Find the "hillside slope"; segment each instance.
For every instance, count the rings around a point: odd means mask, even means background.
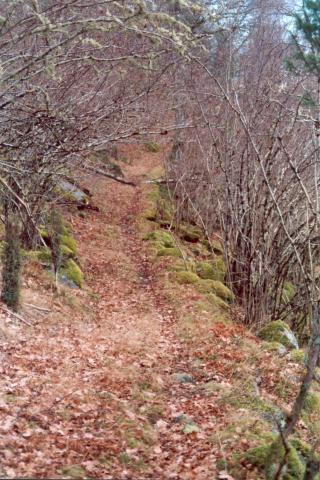
[[[32,321],[32,327],[2,315],[3,337],[1,341],[0,460],[1,476],[15,477],[60,478],[204,479],[261,478],[258,462],[243,455],[249,449],[273,438],[275,421],[289,406],[297,387],[302,368],[289,354],[281,356],[264,348],[261,342],[236,322],[236,310],[215,305],[192,284],[178,284],[172,277],[173,260],[168,257],[156,257],[149,243],[143,239],[146,230],[144,212],[149,208],[152,186],[146,182],[162,164],[165,147],[158,153],[147,152],[143,147],[125,146],[122,153],[131,161],[124,168],[127,177],[136,183],[135,188],[95,176],[86,179],[100,212],[91,211],[81,215],[71,211],[67,215],[78,243],[79,257],[86,279],[84,291],[64,288],[59,297],[51,291],[50,281],[36,265],[26,268],[22,316]],[[308,441],[307,429],[302,425],[299,437]],[[34,308],[29,304],[47,308],[50,312]]]

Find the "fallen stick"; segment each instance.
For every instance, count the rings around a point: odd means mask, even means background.
[[[136,186],[137,185],[133,182],[129,181],[110,173],[108,173],[98,168],[88,166],[86,169],[87,170],[92,172],[106,177],[114,180],[118,182],[123,184],[132,186]]]
[[[29,307],[33,308],[40,311],[47,312],[47,313],[51,312],[51,310],[46,308],[40,307],[32,304],[26,303],[23,304]]]
[[[31,323],[25,319],[20,315],[14,312],[13,312],[3,305],[1,305],[1,308],[7,313],[11,315],[19,320],[29,326],[33,326],[33,323]]]

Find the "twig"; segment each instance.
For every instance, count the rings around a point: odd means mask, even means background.
[[[35,309],[40,310],[38,311],[49,312],[47,313],[51,312],[51,310],[46,308],[40,307],[32,304],[26,303],[24,303],[24,305]]]
[[[120,183],[132,186],[136,186],[137,185],[133,182],[129,181],[110,173],[108,173],[98,168],[87,166],[86,169],[87,170],[92,172],[112,179]]]
[[[33,323],[30,322],[25,319],[20,315],[14,312],[13,312],[3,305],[1,305],[1,308],[6,312],[19,320],[29,326],[33,326]]]
[[[280,480],[283,470],[287,463],[288,457],[290,452],[290,448],[288,445],[287,440],[286,438],[279,422],[277,422],[278,429],[280,433],[280,437],[284,447],[285,452],[283,458],[280,462],[276,473],[274,477],[274,480]]]

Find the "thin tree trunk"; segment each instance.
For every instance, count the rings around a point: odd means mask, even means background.
[[[310,343],[310,347],[308,352],[307,371],[302,381],[298,395],[293,406],[292,411],[288,419],[283,433],[285,438],[292,434],[295,427],[300,417],[303,408],[315,374],[315,370],[317,366],[320,352],[320,329],[319,308],[317,304],[313,307],[312,330],[312,335]]]

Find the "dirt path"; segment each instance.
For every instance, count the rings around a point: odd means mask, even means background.
[[[126,174],[138,184],[134,188],[99,178],[89,180],[94,192],[93,202],[100,207],[100,212],[71,218],[78,243],[87,282],[86,292],[64,293],[64,297],[50,300],[51,315],[37,320],[35,328],[17,328],[17,336],[3,340],[1,374],[2,399],[0,403],[0,442],[2,475],[47,478],[71,477],[153,479],[213,479],[216,473],[215,451],[208,439],[214,430],[217,416],[216,407],[202,392],[197,383],[197,373],[192,365],[186,345],[180,343],[176,333],[177,314],[174,307],[163,293],[158,279],[159,267],[152,263],[138,229],[138,220],[145,207],[148,190],[144,181],[161,160],[161,154],[146,154],[141,148],[128,151],[132,164],[126,167]],[[181,383],[173,376],[180,372],[193,373],[192,382]],[[48,305],[49,294],[38,294],[37,303]],[[193,412],[192,420],[185,417]]]

